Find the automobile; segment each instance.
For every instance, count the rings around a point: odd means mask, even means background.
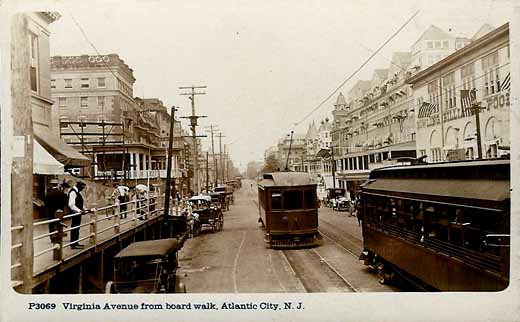
[[[193,214],[197,219],[193,228],[194,234],[195,236],[199,232],[205,227],[209,226],[212,230],[212,232],[216,232],[222,229],[223,225],[223,218],[222,211],[214,204],[212,204],[212,200],[211,196],[205,195],[199,195],[193,197],[189,199]]]
[[[113,257],[113,281],[106,282],[105,293],[186,293],[186,288],[180,277],[176,274],[178,266],[177,252],[182,247],[182,243],[177,238],[171,238],[167,239],[163,239],[133,242]]]

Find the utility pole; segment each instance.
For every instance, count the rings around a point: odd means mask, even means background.
[[[229,175],[228,171],[228,167],[229,161],[228,163],[228,158],[226,150],[226,144],[224,144],[224,157],[223,174],[223,183],[227,182],[229,180],[228,175]]]
[[[198,153],[197,140],[196,129],[198,118],[207,117],[200,115],[196,115],[195,110],[195,95],[205,95],[205,92],[196,92],[195,89],[205,89],[207,86],[192,86],[185,87],[178,87],[182,90],[191,89],[191,92],[184,92],[179,95],[188,95],[191,102],[192,112],[191,116],[183,117],[184,118],[190,118],[190,123],[192,134],[193,145],[194,149],[193,148],[194,172],[193,170],[194,176],[194,193],[197,194],[199,193],[199,187],[198,158]]]
[[[210,152],[206,151],[206,192],[210,193],[209,192],[209,153]]]
[[[11,280],[17,285],[16,290],[22,293],[32,293],[33,271],[33,220],[32,216],[33,208],[32,198],[33,180],[33,126],[31,102],[31,94],[29,69],[30,63],[30,53],[28,43],[30,41],[28,21],[26,14],[19,13],[12,16],[11,31],[11,82],[13,149],[12,156],[11,189],[11,245],[22,245],[13,249],[11,254],[12,264],[12,273]]]
[[[334,156],[334,147],[335,146],[331,145],[331,158],[332,166],[331,171],[332,169],[333,188],[335,189],[336,187],[335,174],[336,170],[336,166]]]
[[[221,131],[218,136],[219,138],[219,145],[220,163],[220,167],[224,170],[223,166],[224,166],[223,160],[222,145],[222,137],[226,137],[224,135],[223,136]],[[222,171],[222,183],[224,183],[224,171]]]
[[[211,140],[212,154],[214,166],[214,187],[216,187],[218,183],[218,178],[217,163],[217,159],[215,155],[214,142],[214,130],[217,130],[214,125],[213,124],[209,126],[211,133]]]
[[[173,141],[173,137],[175,118],[175,111],[178,109],[174,106],[172,106],[171,109],[170,130],[169,135],[168,156],[167,163],[167,173],[165,193],[165,197],[164,216],[165,224],[168,225],[169,207],[170,203],[171,183],[171,179],[172,157]],[[169,235],[169,227],[167,230]]]
[[[289,157],[291,152],[293,136],[294,131],[292,130],[291,129],[290,137],[290,141],[289,148],[286,161],[285,169],[286,171],[290,170],[288,168]]]
[[[471,105],[471,109],[475,116],[476,131],[477,147],[477,153],[478,159],[483,159],[482,146],[481,134],[480,123],[480,119],[479,115],[481,110],[481,102],[477,102],[476,100],[473,100]],[[472,96],[476,98],[476,89],[472,89],[470,93],[471,93]]]

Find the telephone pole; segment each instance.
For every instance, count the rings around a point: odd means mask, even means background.
[[[211,133],[211,142],[212,154],[214,166],[214,187],[216,187],[218,183],[218,178],[217,163],[217,159],[215,155],[214,142],[214,130],[218,130],[215,124],[214,126],[213,124],[209,126]]]
[[[171,190],[171,179],[172,157],[173,141],[173,137],[175,118],[175,112],[178,108],[172,105],[171,109],[171,113],[169,139],[168,151],[167,160],[167,170],[166,172],[167,174],[165,192],[165,200],[164,213],[165,223],[169,223],[168,219],[169,213],[170,198]],[[168,231],[169,233],[169,228]]]
[[[226,137],[223,135],[222,136],[222,132],[218,134],[219,140],[219,147],[220,161],[220,165],[222,169],[223,170],[224,170],[223,165],[224,165],[223,161],[222,144],[222,137]],[[224,174],[222,170],[222,183],[224,183]]]
[[[199,193],[199,187],[198,158],[198,153],[197,140],[196,129],[198,118],[207,117],[200,115],[196,115],[195,110],[195,95],[205,95],[205,92],[196,92],[195,89],[205,89],[207,86],[192,86],[185,87],[179,87],[179,89],[184,90],[191,89],[191,92],[184,92],[179,95],[187,95],[191,101],[192,112],[191,116],[186,116],[181,118],[189,118],[192,134],[193,146],[193,150],[194,172],[194,193],[197,194]]]

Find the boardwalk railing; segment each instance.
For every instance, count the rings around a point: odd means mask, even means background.
[[[34,253],[35,259],[52,251],[54,261],[60,261],[64,259],[64,249],[73,246],[73,244],[88,240],[87,247],[94,246],[127,230],[131,229],[148,220],[154,218],[163,214],[164,208],[164,196],[152,196],[147,198],[137,199],[122,203],[117,201],[113,204],[105,207],[95,208],[90,211],[65,215],[62,210],[56,211],[54,219],[45,220],[33,223],[33,232],[37,231],[36,227],[44,225],[53,225],[52,231],[45,233],[33,236],[33,245],[41,239],[50,238],[52,246]],[[89,227],[89,233],[83,236],[76,241],[67,243],[64,240],[66,233],[87,226]],[[67,225],[67,221],[78,216],[83,216],[82,223],[75,226],[71,226]],[[12,234],[18,231],[23,233],[24,225],[10,227]],[[23,242],[11,245],[12,252],[23,246]],[[11,270],[19,268],[23,265],[19,262],[11,263]],[[16,287],[23,283],[14,279],[11,286]]]

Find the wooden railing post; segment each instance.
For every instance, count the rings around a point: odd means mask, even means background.
[[[114,214],[114,219],[115,223],[114,228],[114,232],[117,234],[119,234],[120,230],[120,203],[118,199],[117,198],[113,206]]]
[[[97,209],[95,208],[93,208],[93,210],[90,215],[90,243],[94,245],[96,245],[97,235]]]
[[[59,221],[58,223],[57,221],[55,226],[57,230],[57,233],[52,236],[52,241],[55,246],[58,245],[58,247],[54,248],[53,253],[53,260],[57,261],[61,261],[63,257],[63,238],[66,234],[63,231],[63,227],[65,226],[63,216],[64,216],[63,211],[64,210],[58,209],[55,213],[55,218],[60,220]]]

